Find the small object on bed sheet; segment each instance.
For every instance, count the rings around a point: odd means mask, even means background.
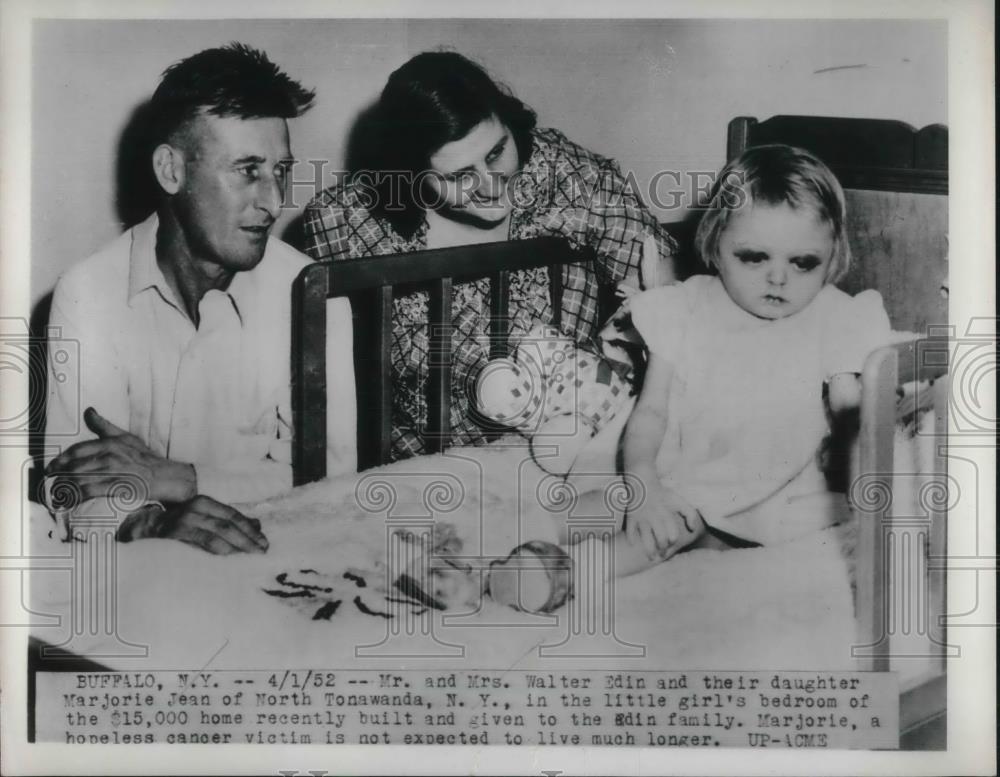
[[[404,572],[394,581],[393,586],[416,603],[438,610],[451,610],[477,607],[482,598],[484,587],[481,582],[481,574],[467,563],[443,554],[417,558],[408,572]]]
[[[278,573],[273,579],[282,587],[274,589],[263,588],[264,593],[286,602],[314,620],[330,620],[340,607],[342,596],[337,596],[334,579],[312,568],[301,568],[296,571]]]
[[[329,620],[337,611],[343,601],[338,599],[324,603],[314,614],[312,620]]]
[[[464,545],[454,525],[446,521],[439,521],[434,524],[428,545],[421,544],[427,540],[407,530],[397,530],[396,535],[416,548],[416,555],[405,570],[393,581],[392,587],[411,599],[410,603],[439,610],[475,609],[482,600],[483,592],[482,574],[459,556]]]
[[[444,605],[432,595],[428,593],[419,585],[415,579],[408,574],[405,573],[400,575],[395,582],[394,586],[399,589],[401,593],[419,603],[431,608],[441,610],[447,609]]]
[[[293,598],[304,597],[313,598],[316,596],[311,591],[302,589],[293,590],[289,591],[280,589],[263,589],[266,594],[279,598]]]
[[[275,579],[281,585],[304,590],[321,592],[325,593],[329,593],[333,591],[332,587],[302,583],[294,581],[288,581],[288,572],[284,572],[277,575]],[[319,574],[312,570],[299,570],[303,573]]]
[[[491,564],[489,578],[489,594],[494,601],[528,612],[541,613],[551,612],[564,604],[571,596],[572,580],[572,559],[562,548],[551,543],[538,541],[530,541],[519,546],[503,561],[496,561]]]
[[[550,612],[563,605],[569,597],[572,585],[572,560],[560,546],[542,541],[530,541],[515,548],[504,561],[492,561],[485,581],[481,571],[457,559],[442,555],[417,558],[409,571],[398,576],[392,585],[407,599],[401,603],[420,605],[438,610],[451,610],[477,607],[483,596],[488,595],[497,603],[528,612]]]
[[[378,616],[386,619],[390,619],[394,616],[390,613],[373,610],[366,605],[362,600],[360,595],[354,598],[353,602],[359,611],[367,615]]]

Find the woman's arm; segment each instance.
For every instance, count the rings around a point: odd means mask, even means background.
[[[597,266],[603,281],[612,284],[620,282],[628,273],[637,271],[643,256],[643,249],[647,237],[653,237],[660,258],[671,257],[677,253],[677,244],[650,211],[639,196],[635,179],[626,179],[616,162],[608,160],[599,169],[587,202],[586,224],[587,228],[587,243],[595,249]],[[676,276],[672,261],[664,268],[671,275],[660,282],[672,282]]]
[[[572,142],[555,129],[536,130],[534,160],[527,165],[545,181],[548,192],[538,221],[545,231],[563,234],[578,248],[587,246],[595,250],[597,274],[602,282],[612,285],[622,281],[629,272],[637,272],[643,253],[643,244],[647,236],[654,237],[660,257],[672,257],[677,251],[677,244],[643,202],[635,176],[625,176],[616,162],[594,153]]]

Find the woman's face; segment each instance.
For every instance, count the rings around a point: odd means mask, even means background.
[[[496,224],[506,218],[511,208],[508,184],[520,163],[515,142],[509,130],[494,116],[478,124],[463,138],[443,145],[430,159],[431,174],[427,179],[431,195],[429,205],[449,211],[456,217],[485,228]]]

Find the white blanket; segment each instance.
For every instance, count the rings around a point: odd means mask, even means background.
[[[849,582],[838,533],[827,529],[780,546],[734,551],[692,551],[635,576],[577,593],[576,600],[552,616],[532,616],[490,603],[474,614],[430,611],[388,619],[364,613],[354,600],[371,609],[392,610],[377,589],[391,535],[398,527],[418,531],[442,520],[455,526],[467,554],[501,557],[525,539],[554,539],[553,521],[539,505],[539,494],[558,497],[560,482],[537,469],[523,444],[500,444],[478,449],[458,449],[296,489],[285,496],[243,508],[261,519],[271,547],[266,555],[215,557],[177,542],[156,539],[110,546],[117,557],[113,583],[91,581],[76,589],[76,620],[72,620],[74,595],[68,571],[34,571],[29,602],[36,613],[62,617],[61,625],[34,628],[34,635],[116,668],[388,668],[501,668],[616,667],[642,669],[852,669],[850,647],[856,640]],[[294,578],[310,568],[321,573],[326,588],[315,602],[266,594],[284,589],[279,576]],[[32,555],[66,556],[74,549],[50,536],[51,521],[40,508],[31,514]],[[108,590],[118,594],[113,618],[96,611]],[[342,601],[328,619],[312,619],[323,602]],[[367,573],[365,589],[342,573],[352,570]],[[564,513],[559,518],[600,522],[601,516]],[[78,571],[97,562],[87,552],[74,564]],[[95,613],[98,627],[74,628]]]

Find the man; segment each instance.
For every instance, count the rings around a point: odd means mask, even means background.
[[[46,441],[63,449],[47,466],[50,508],[59,511],[58,493],[74,492],[74,514],[107,514],[116,488],[141,481],[147,503],[121,521],[117,538],[173,537],[216,553],[265,550],[268,545],[258,521],[244,516],[228,505],[265,498],[291,487],[290,330],[292,281],[309,259],[268,234],[279,215],[292,158],[286,121],[310,108],[314,94],[281,72],[263,53],[239,44],[199,52],[167,69],[151,101],[151,163],[159,195],[156,213],[68,272],[55,287],[50,323],[64,340],[78,340],[81,366],[79,380],[57,380],[50,358]],[[330,415],[328,472],[343,472],[356,468],[354,392],[350,310],[345,300],[330,303]],[[85,408],[82,429],[75,408]]]

